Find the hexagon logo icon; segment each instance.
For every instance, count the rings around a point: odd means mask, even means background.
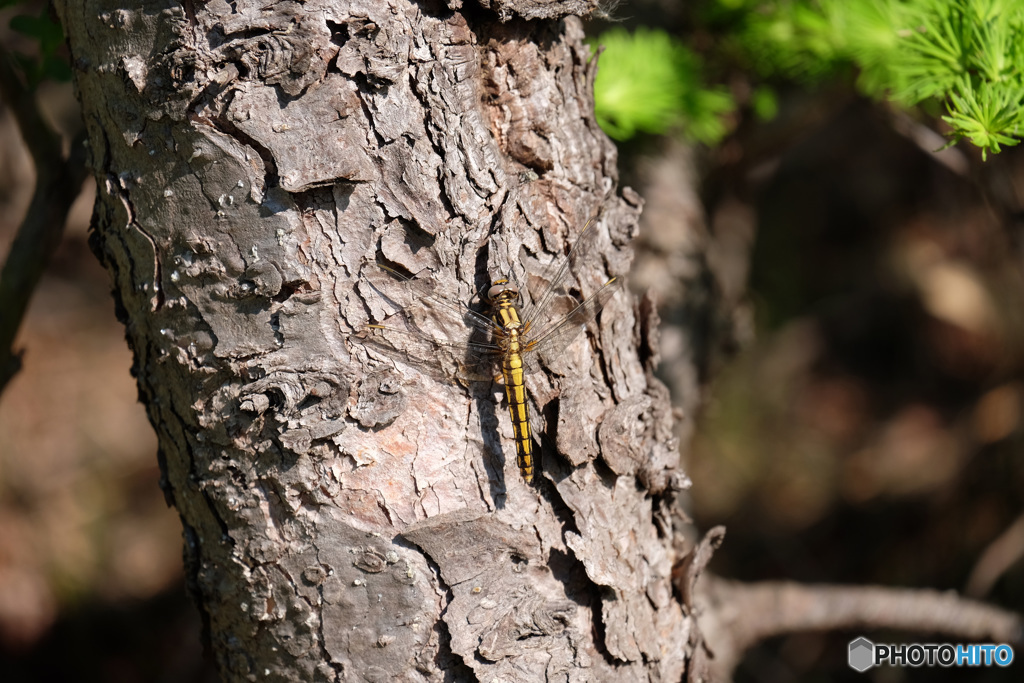
[[[849,666],[856,671],[861,673],[867,670],[873,666],[874,652],[874,646],[873,642],[863,637],[859,637],[849,643],[848,660]]]

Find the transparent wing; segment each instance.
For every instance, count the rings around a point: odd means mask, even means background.
[[[426,374],[442,380],[461,379],[469,381],[492,382],[495,378],[497,365],[501,357],[501,349],[497,345],[478,343],[445,341],[427,337],[413,330],[387,325],[372,325],[353,337],[361,343],[379,350]]]
[[[571,311],[535,337],[527,342],[527,351],[542,350],[546,353],[558,353],[574,340],[597,315],[604,306],[618,290],[621,280],[612,277],[600,289],[587,299],[579,304]]]
[[[552,276],[547,287],[539,299],[535,299],[533,305],[525,308],[523,312],[524,318],[533,321],[535,325],[540,322],[537,317],[541,317],[558,294],[567,294],[565,286],[566,277],[587,254],[592,246],[596,232],[592,227],[595,219],[591,219],[585,225],[575,243],[565,258]]]
[[[500,360],[502,348],[494,341],[500,339],[502,331],[491,319],[463,305],[435,296],[430,282],[416,278],[410,278],[378,263],[379,270],[361,278],[390,304],[396,312],[377,324],[370,325],[354,338],[432,376],[442,379],[463,379],[471,381],[493,381],[495,364]]]
[[[451,333],[453,324],[469,327],[489,337],[501,329],[487,316],[473,310],[461,302],[456,302],[434,295],[432,283],[427,280],[414,277],[410,278],[387,266],[378,263],[374,275],[363,275],[361,279],[388,301],[408,319],[414,320],[418,317],[424,320],[432,318],[439,321],[442,331]]]

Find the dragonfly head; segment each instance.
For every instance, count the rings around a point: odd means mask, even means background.
[[[487,298],[492,305],[496,305],[503,302],[511,302],[518,301],[520,297],[519,291],[506,280],[498,280],[487,290]]]

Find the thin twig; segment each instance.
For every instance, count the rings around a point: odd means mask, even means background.
[[[1024,515],[1021,515],[996,539],[983,552],[974,567],[968,579],[964,594],[976,598],[980,598],[988,593],[1003,574],[1024,557]]]
[[[714,680],[727,681],[744,652],[759,641],[782,634],[811,631],[897,629],[970,641],[984,641],[1019,644],[1024,636],[1024,621],[1018,614],[962,597],[951,591],[897,589],[867,586],[803,585],[792,582],[767,582],[746,584],[706,575],[701,579],[702,609],[700,619]]]
[[[26,215],[18,231],[0,275],[0,393],[21,367],[21,353],[13,351],[13,343],[31,297],[51,256],[59,243],[70,208],[80,190],[86,175],[84,147],[82,135],[73,142],[68,159],[62,158],[60,138],[45,122],[36,104],[34,93],[24,85],[13,66],[11,55],[0,48],[0,94],[14,115],[23,138],[32,155],[36,170],[36,187]]]

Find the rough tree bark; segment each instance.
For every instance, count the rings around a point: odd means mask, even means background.
[[[621,291],[590,330],[529,380],[549,425],[540,485],[527,487],[517,473],[508,417],[495,393],[443,382],[365,348],[352,336],[376,315],[358,278],[379,257],[413,272],[428,271],[441,294],[467,302],[491,277],[510,270],[533,285],[545,265],[563,256],[587,219],[601,211],[595,255],[575,275],[581,293],[628,271],[641,200],[630,189],[617,190],[615,151],[593,120],[591,95],[596,63],[573,13],[592,9],[590,1],[425,2],[365,0],[150,2],[135,10],[104,0],[60,1],[99,188],[93,223],[95,249],[113,277],[118,314],[125,321],[141,397],[158,434],[166,494],[182,515],[187,578],[206,625],[206,635],[225,680],[681,680],[693,626],[670,579],[678,560],[670,502],[682,484],[667,392],[652,373],[657,356],[653,307]]]

